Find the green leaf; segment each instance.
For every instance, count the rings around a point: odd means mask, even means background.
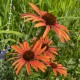
[[[80,36],[79,34],[78,40],[80,40]]]
[[[2,21],[0,16],[0,26],[2,26]]]
[[[5,40],[1,40],[0,42],[6,42],[11,41],[12,42],[16,42],[16,40],[12,39],[3,39]]]
[[[6,33],[7,34],[14,34],[18,36],[22,36],[24,35],[20,33],[20,32],[8,30],[0,30],[0,34]]]
[[[75,64],[75,61],[74,63],[73,58],[71,58],[68,62],[68,64]]]

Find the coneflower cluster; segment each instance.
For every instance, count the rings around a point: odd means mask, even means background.
[[[61,65],[63,64],[57,64],[59,63],[55,62],[55,55],[58,55],[58,49],[55,47],[50,45],[54,42],[53,41],[49,39],[48,33],[49,33],[51,29],[57,34],[63,44],[65,41],[69,41],[70,39],[67,33],[69,33],[69,30],[64,26],[58,23],[58,21],[57,21],[55,16],[52,14],[45,11],[38,10],[40,9],[35,5],[33,3],[29,3],[32,9],[37,12],[37,15],[32,13],[25,13],[21,14],[20,18],[21,17],[22,18],[26,18],[24,22],[32,21],[32,23],[35,23],[34,27],[44,27],[45,29],[43,35],[38,38],[33,39],[35,40],[31,39],[35,42],[31,45],[31,47],[27,41],[25,41],[22,43],[19,42],[19,46],[17,45],[13,45],[11,46],[15,51],[9,54],[17,54],[16,56],[9,59],[10,60],[16,59],[17,60],[13,62],[12,66],[16,66],[14,68],[15,71],[16,69],[16,74],[18,74],[19,73],[21,68],[25,65],[26,67],[27,74],[30,75],[30,71],[31,67],[36,71],[39,72],[40,69],[43,72],[45,72],[47,68],[47,67],[51,68],[51,69],[56,77],[57,73],[57,72],[61,74],[59,75],[62,75],[67,76],[67,72],[66,68]]]

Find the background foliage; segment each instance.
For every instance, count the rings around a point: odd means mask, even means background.
[[[36,36],[36,32],[38,33],[39,30],[35,28],[33,28],[33,26],[29,21],[27,24],[22,21],[24,20],[20,18],[20,14],[24,13],[25,12],[32,12],[34,13],[31,9],[29,5],[29,2],[31,2],[38,6],[41,10],[45,10],[55,15],[56,16],[59,23],[65,26],[70,30],[70,34],[69,35],[71,39],[70,41],[64,44],[61,43],[56,36],[55,34],[54,36],[52,30],[49,35],[52,40],[54,41],[54,45],[58,47],[60,49],[59,52],[59,57],[57,57],[57,61],[60,63],[61,63],[66,67],[67,67],[68,72],[68,76],[66,77],[59,77],[61,76],[55,77],[52,73],[49,77],[51,78],[48,80],[80,80],[80,0],[0,0],[0,50],[4,50],[6,47],[12,45],[10,44],[15,44],[19,42],[17,41],[21,41],[25,40],[30,41],[31,38],[35,36]],[[12,66],[11,65],[12,62],[6,62],[6,58],[5,60],[0,60],[0,80],[44,80],[44,78],[45,74],[39,74],[32,72],[30,77],[26,75],[26,73],[24,74],[25,71],[24,68],[18,76],[16,76],[14,71]]]

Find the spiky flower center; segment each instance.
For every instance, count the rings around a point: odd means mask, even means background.
[[[42,48],[46,47],[45,51],[48,50],[48,45],[43,43],[41,48]]]
[[[28,51],[26,51],[23,56],[24,60],[29,61],[34,59],[34,53],[30,50]]]
[[[42,18],[46,23],[48,25],[54,25],[56,22],[56,17],[50,13],[45,13],[42,17]]]
[[[54,63],[50,63],[51,67],[53,68],[57,68],[57,65]]]

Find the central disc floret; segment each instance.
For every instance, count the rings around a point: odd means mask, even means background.
[[[51,67],[53,68],[57,68],[57,65],[54,63],[50,63]]]
[[[56,22],[56,17],[50,13],[45,13],[42,17],[44,21],[45,21],[47,25],[54,25]]]
[[[23,58],[27,61],[33,60],[34,58],[34,53],[30,50],[28,51],[26,51],[23,56]]]

